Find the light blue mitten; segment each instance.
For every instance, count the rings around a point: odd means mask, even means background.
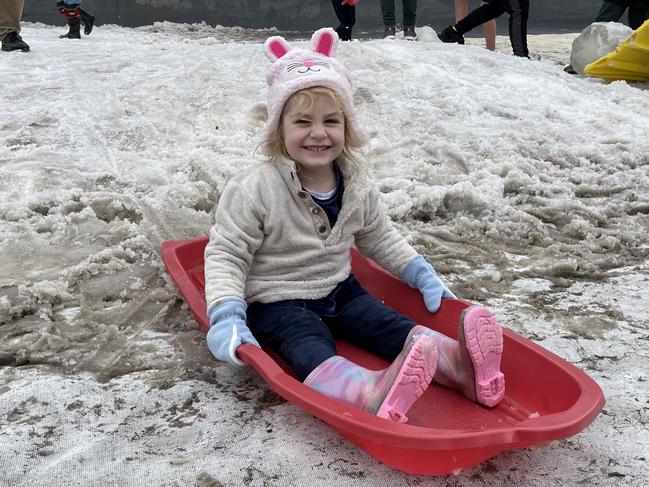
[[[412,259],[405,268],[402,279],[411,287],[419,290],[423,296],[426,307],[429,311],[433,313],[437,312],[441,304],[441,298],[457,298],[440,279],[432,265],[425,261],[425,259],[420,255]]]
[[[211,328],[209,330],[206,338],[208,347],[211,353],[219,360],[227,362],[234,365],[242,366],[246,365],[236,355],[236,349],[244,343],[248,343],[261,347],[246,325],[246,303],[242,299],[232,298],[209,308],[208,313]]]

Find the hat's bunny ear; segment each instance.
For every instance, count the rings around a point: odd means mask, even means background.
[[[288,44],[285,39],[279,36],[274,36],[267,39],[264,44],[264,51],[268,59],[272,62],[274,62],[284,56],[290,49]]]
[[[335,51],[338,40],[338,36],[335,30],[331,28],[322,28],[314,33],[311,40],[312,50],[329,57],[335,56]]]

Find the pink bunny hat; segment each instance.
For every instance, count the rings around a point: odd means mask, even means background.
[[[274,134],[285,103],[294,93],[307,88],[318,86],[330,88],[340,96],[348,123],[354,124],[353,104],[351,83],[349,74],[345,67],[335,59],[335,51],[338,40],[338,34],[331,28],[324,28],[313,33],[311,41],[311,50],[291,48],[281,36],[274,36],[267,39],[264,45],[265,54],[272,63],[267,73],[266,78],[268,89],[268,117],[262,140],[267,141]]]

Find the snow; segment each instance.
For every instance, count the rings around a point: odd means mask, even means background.
[[[228,177],[261,162],[258,136],[265,117],[265,58],[259,43],[276,32],[164,23],[135,29],[104,25],[79,42],[57,39],[63,28],[27,23],[22,33],[33,52],[0,54],[0,405],[0,461],[3,467],[2,485],[293,485],[408,485],[536,485],[647,485],[648,408],[649,196],[649,93],[647,84],[603,81],[564,73],[575,34],[529,36],[533,60],[512,57],[506,37],[498,37],[498,52],[488,52],[476,38],[466,46],[440,44],[431,28],[419,27],[420,42],[373,40],[340,44],[338,53],[352,72],[358,117],[369,138],[367,151],[391,218],[417,249],[433,263],[457,296],[490,306],[504,325],[581,367],[602,386],[608,401],[601,415],[581,434],[543,446],[504,453],[446,479],[409,476],[379,463],[318,420],[275,395],[251,369],[235,369],[211,359],[200,330],[167,277],[158,252],[162,241],[204,235],[211,225],[211,212]]]
[[[573,42],[570,57],[570,62],[574,70],[580,74],[584,74],[584,70],[586,66],[618,48],[625,39],[630,36],[633,31],[630,27],[619,23],[611,22],[606,23],[596,22],[588,26]]]

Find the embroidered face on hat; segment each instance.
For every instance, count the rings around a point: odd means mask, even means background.
[[[267,73],[266,78],[268,89],[268,118],[264,131],[263,140],[267,141],[276,133],[280,117],[285,104],[292,95],[301,90],[317,86],[327,87],[337,93],[342,101],[347,123],[353,124],[353,107],[351,83],[347,69],[334,57],[338,39],[336,32],[330,28],[323,28],[314,33],[311,40],[311,50],[295,48],[291,48],[282,37],[276,36],[267,39],[264,45],[265,54],[272,63]]]

